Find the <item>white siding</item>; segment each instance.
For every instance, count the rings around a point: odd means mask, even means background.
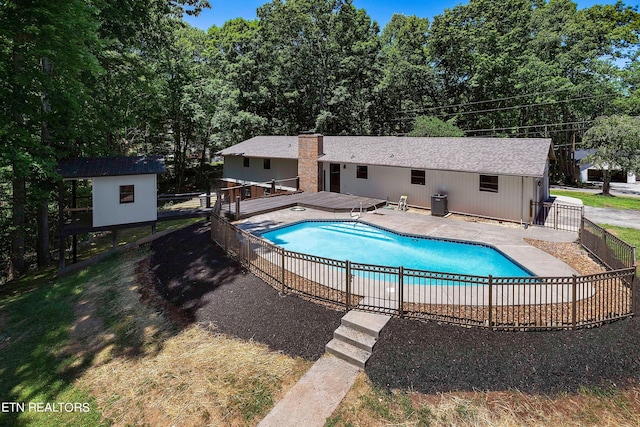
[[[408,195],[408,204],[427,208],[431,207],[431,195],[436,194],[447,194],[449,211],[516,221],[528,221],[530,199],[536,198],[537,182],[533,177],[499,176],[497,193],[479,191],[479,173],[425,170],[426,185],[411,184],[411,169],[368,165],[368,179],[356,179],[356,164],[341,164],[340,193],[385,199],[395,203],[404,195]],[[329,190],[329,163],[324,163],[325,190]]]
[[[93,178],[93,226],[97,227],[157,220],[157,175],[153,174],[145,175],[131,175]],[[134,203],[120,203],[120,185],[134,185]]]
[[[224,160],[223,175],[224,178],[231,178],[239,180],[257,182],[268,182],[274,179],[276,180],[294,178],[298,175],[297,166],[297,160],[272,158],[270,162],[271,169],[264,169],[264,165],[263,158],[250,158],[250,167],[243,167],[243,157],[239,156],[225,156]]]

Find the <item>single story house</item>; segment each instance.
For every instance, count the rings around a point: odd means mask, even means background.
[[[305,134],[297,136],[258,136],[217,152],[224,157],[223,179],[231,186],[242,184],[259,186],[270,181],[298,177],[300,189],[309,192],[328,191],[389,200],[395,202],[405,195],[409,206],[431,208],[431,199],[434,194],[446,194],[449,211],[512,221],[529,221],[531,201],[542,201],[549,197],[549,164],[554,158],[551,140],[538,138],[436,138],[380,136],[325,136],[317,134]]]
[[[58,171],[65,181],[90,180],[92,184],[92,192],[91,201],[88,208],[83,208],[91,213],[91,223],[87,228],[92,229],[128,224],[147,223],[157,220],[157,174],[165,172],[164,158],[157,156],[136,156],[129,157],[71,158],[61,163],[58,167]],[[65,208],[73,213],[75,207],[75,194],[72,207]]]
[[[589,154],[593,153],[593,150],[576,150],[574,154],[574,159],[579,170],[579,176],[580,182],[586,183],[589,182],[602,182],[603,178],[603,172],[601,168],[598,168],[589,163],[583,163],[583,159]],[[636,176],[632,173],[618,169],[614,169],[612,173],[611,181],[621,183],[636,183]]]

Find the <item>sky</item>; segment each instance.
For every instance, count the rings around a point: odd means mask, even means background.
[[[453,0],[430,1],[420,0],[354,0],[354,5],[358,8],[364,8],[374,21],[378,22],[381,30],[395,13],[431,18],[436,15],[442,14],[445,9],[468,3],[467,1]],[[228,20],[239,17],[251,20],[256,18],[256,8],[270,1],[268,0],[210,0],[212,8],[206,10],[197,18],[187,16],[184,20],[194,27],[206,30],[213,25],[221,26]],[[615,0],[574,0],[580,9],[589,7],[595,4],[615,4]],[[625,0],[625,4],[631,5],[634,3]]]

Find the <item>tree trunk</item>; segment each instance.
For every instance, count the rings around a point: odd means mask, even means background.
[[[607,171],[603,171],[603,181],[602,194],[608,196],[610,196],[610,189],[611,175]]]
[[[13,228],[11,242],[12,242],[11,251],[11,269],[9,273],[9,279],[17,278],[26,271],[25,256],[25,216],[26,194],[26,181],[24,176],[14,170],[14,175],[12,185],[13,189],[12,224]]]
[[[49,232],[48,207],[49,197],[45,196],[38,206],[38,224],[37,230],[38,234],[37,247],[37,256],[38,266],[41,267],[48,265],[50,259],[49,244],[50,246]]]

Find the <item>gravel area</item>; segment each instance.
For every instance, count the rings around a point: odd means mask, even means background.
[[[270,286],[247,272],[227,256],[211,239],[209,226],[199,223],[160,238],[151,243],[152,255],[148,267],[150,283],[162,300],[146,295],[173,318],[185,323],[199,323],[211,326],[218,332],[266,344],[273,350],[315,361],[324,354],[326,343],[330,341],[334,331],[339,325],[343,312],[331,310],[292,295],[282,296]]]
[[[609,387],[615,385],[637,384],[640,373],[640,319],[633,318],[586,330],[542,332],[498,332],[393,318],[383,330],[365,371],[374,383],[383,388],[403,388],[425,393],[457,391],[502,391],[512,389],[534,393],[557,393],[578,391],[583,387]],[[344,313],[328,309],[295,296],[283,296],[256,277],[247,273],[211,242],[209,227],[200,223],[160,238],[151,244],[153,253],[148,266],[150,282],[167,312],[181,318],[183,322],[213,324],[217,331],[268,345],[271,349],[313,360],[320,357]]]

